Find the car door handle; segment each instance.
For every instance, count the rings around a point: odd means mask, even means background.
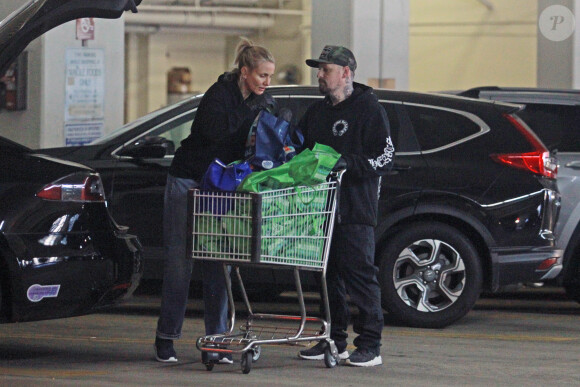
[[[402,165],[394,164],[392,168],[388,173],[387,175],[394,175],[399,174],[399,172],[407,171],[411,169],[411,166],[409,165]]]
[[[404,171],[412,169],[410,165],[403,165],[395,164],[392,169],[395,170],[400,171]]]
[[[576,169],[580,169],[580,161],[571,161],[573,162],[566,163],[565,166],[569,168]]]

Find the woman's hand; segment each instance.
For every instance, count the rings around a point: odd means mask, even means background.
[[[252,111],[268,110],[268,111],[272,112],[277,110],[277,103],[273,97],[266,93],[259,95],[255,95],[251,98],[247,99],[245,103]]]

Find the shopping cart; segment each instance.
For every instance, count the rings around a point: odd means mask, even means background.
[[[223,333],[199,337],[195,344],[202,354],[202,361],[210,372],[223,354],[241,354],[241,370],[246,374],[250,372],[252,364],[260,357],[262,344],[294,344],[307,341],[322,341],[326,343],[324,362],[329,369],[338,364],[338,352],[334,341],[330,339],[330,319],[326,277],[326,270],[339,193],[342,172],[331,172],[327,182],[311,187],[304,186],[274,190],[260,193],[209,192],[193,189],[189,191],[188,208],[188,256],[192,259],[221,262],[226,282],[229,305],[229,330]],[[253,313],[239,270],[242,265],[292,269],[300,308],[300,316]],[[300,270],[321,272],[322,301],[325,311],[325,318],[307,316],[300,278]],[[246,321],[234,333],[235,311],[229,266],[236,275],[248,314]],[[307,328],[307,323],[316,327]]]

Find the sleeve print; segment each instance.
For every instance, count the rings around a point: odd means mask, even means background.
[[[381,168],[393,162],[393,156],[395,151],[390,135],[386,140],[386,145],[381,155],[375,159],[368,159],[368,161],[373,168],[374,169]]]

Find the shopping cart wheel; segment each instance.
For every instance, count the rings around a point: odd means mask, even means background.
[[[212,371],[214,367],[214,366],[219,360],[219,354],[216,352],[202,352],[202,362],[205,366],[207,371]]]
[[[252,348],[253,352],[253,354],[252,358],[253,362],[257,362],[260,357],[261,353],[261,346],[257,345]]]
[[[330,346],[326,346],[325,350],[324,351],[324,361],[327,368],[334,368],[338,363],[337,358],[335,358],[332,354],[332,352]]]
[[[250,350],[242,354],[241,363],[241,369],[243,373],[244,374],[248,374],[251,370],[252,361],[253,355],[253,351]]]

